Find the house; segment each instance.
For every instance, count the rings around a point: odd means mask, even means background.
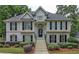
[[[68,37],[69,38],[71,30],[71,24],[70,20],[63,16],[58,14],[54,14],[44,10],[42,7],[40,7],[35,11],[27,12],[23,14],[13,17],[9,19],[5,20],[6,26],[6,41],[9,42],[7,41],[13,42],[17,41],[30,42],[36,42],[36,40],[46,40],[47,43],[56,43],[63,42],[67,42]]]

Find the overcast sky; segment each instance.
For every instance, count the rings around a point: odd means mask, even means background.
[[[33,10],[31,11],[35,11],[39,6],[43,6],[41,7],[43,8],[47,11],[54,13],[56,12],[56,5],[54,5],[52,4],[52,0],[38,0],[40,1],[36,0],[29,0],[28,2],[27,0],[27,5]]]

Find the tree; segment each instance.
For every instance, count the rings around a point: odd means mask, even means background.
[[[55,6],[57,7],[57,12],[55,13],[60,14],[68,18],[72,21],[71,32],[71,36],[75,36],[75,34],[78,30],[79,32],[78,28],[77,24],[78,26],[78,20],[77,22],[78,18],[78,9],[77,5],[59,5]]]
[[[3,36],[5,37],[5,31],[6,33],[5,29],[6,31],[5,24],[3,21],[4,20],[12,17],[16,15],[19,15],[26,12],[26,11],[30,11],[31,9],[27,7],[29,6],[22,5],[1,5],[0,8],[0,37],[4,37]]]

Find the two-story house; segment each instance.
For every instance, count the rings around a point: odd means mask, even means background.
[[[31,42],[35,42],[37,40],[46,40],[48,44],[49,43],[54,43],[63,42],[67,42],[68,37],[69,39],[71,28],[71,24],[70,20],[63,16],[62,15],[54,14],[44,10],[42,7],[40,7],[35,11],[27,12],[23,14],[13,17],[9,19],[5,20],[6,24],[6,41],[15,42],[16,41]]]

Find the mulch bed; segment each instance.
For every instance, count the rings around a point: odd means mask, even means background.
[[[78,48],[69,49],[67,48],[60,48],[59,51],[68,51],[75,50],[79,50]]]

